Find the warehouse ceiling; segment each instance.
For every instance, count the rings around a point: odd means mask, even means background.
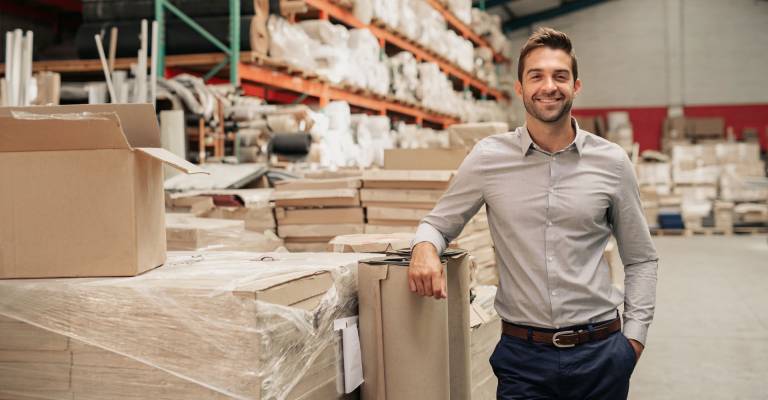
[[[540,21],[550,19],[583,9],[590,6],[604,2],[609,0],[473,0],[474,7],[485,8],[488,12],[501,16],[504,31],[508,32],[527,27]]]

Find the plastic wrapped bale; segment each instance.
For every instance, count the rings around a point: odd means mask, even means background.
[[[333,330],[334,320],[357,313],[356,270],[358,261],[372,255],[331,253],[307,254],[219,252],[203,253],[171,252],[167,264],[137,277],[16,280],[0,281],[0,349],[4,350],[0,359],[0,398],[137,399],[346,399],[341,388],[339,336]]]
[[[318,42],[312,39],[299,27],[290,23],[285,19],[272,15],[268,21],[268,27],[270,38],[269,52],[271,57],[284,61],[297,67],[302,68],[308,71],[313,71],[317,68],[313,55]]]

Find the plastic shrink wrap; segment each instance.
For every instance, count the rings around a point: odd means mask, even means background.
[[[132,278],[101,278],[0,280],[0,398],[73,399],[313,399],[320,400],[345,398],[341,373],[340,340],[333,328],[333,320],[357,314],[356,270],[357,262],[371,254],[314,254],[215,252],[202,253],[172,252],[164,266]]]

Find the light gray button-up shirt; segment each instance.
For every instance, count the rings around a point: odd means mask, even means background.
[[[448,243],[458,236],[467,221],[485,204],[499,272],[499,287],[495,307],[503,319],[513,323],[554,329],[613,319],[619,306],[624,301],[624,335],[643,343],[654,314],[658,259],[642,209],[633,166],[624,151],[618,145],[579,129],[574,119],[575,139],[570,146],[553,154],[539,148],[532,140],[526,127],[486,138],[478,143],[463,162],[449,188],[429,215],[422,220],[413,243],[430,241],[441,254]],[[603,253],[612,233],[616,237],[620,255],[625,268],[625,292],[612,285],[609,267]]]

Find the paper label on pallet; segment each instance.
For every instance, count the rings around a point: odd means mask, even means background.
[[[363,383],[362,359],[359,334],[358,329],[358,316],[351,317],[334,320],[334,330],[342,330],[342,342],[344,374],[345,393],[349,394]]]

